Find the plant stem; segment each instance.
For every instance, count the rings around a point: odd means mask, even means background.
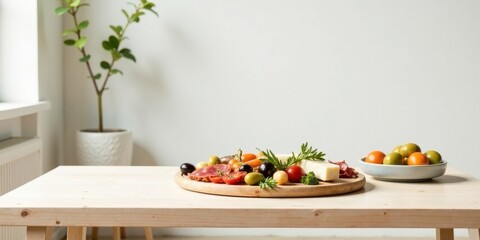
[[[99,132],[103,132],[103,115],[102,100],[103,90],[105,85],[105,83],[101,90],[99,88],[93,73],[89,60],[85,61],[89,76],[93,83],[97,97],[98,115],[98,130]],[[78,26],[77,12],[78,8],[73,8],[71,12],[68,12],[72,15],[74,22],[74,26]],[[85,46],[78,50],[81,52],[82,57],[84,57],[84,58],[88,55],[86,51]],[[81,30],[77,29],[75,32],[77,36],[77,39],[81,39],[82,35],[81,34]]]
[[[99,132],[103,132],[103,115],[102,98],[102,93],[97,93],[97,98],[98,112],[99,120],[98,118],[99,124]]]

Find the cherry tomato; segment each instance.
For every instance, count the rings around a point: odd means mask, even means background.
[[[241,162],[238,162],[234,163],[230,166],[232,170],[237,170],[241,167],[242,163]]]
[[[235,159],[232,159],[228,161],[228,165],[231,166],[236,163],[238,163],[238,160],[234,158]]]
[[[222,177],[223,182],[224,182],[227,184],[232,185],[240,183],[244,181],[244,178],[247,173],[248,172],[239,171],[241,172],[234,172],[227,174],[223,176]]]
[[[303,175],[303,171],[301,167],[297,165],[292,165],[285,170],[288,176],[288,181],[293,183],[297,183],[300,182],[301,178]]]

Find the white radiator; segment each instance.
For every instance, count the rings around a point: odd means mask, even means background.
[[[42,174],[42,146],[40,138],[11,138],[11,139],[0,141],[0,196],[26,183]],[[25,227],[0,227],[0,240],[25,240]]]

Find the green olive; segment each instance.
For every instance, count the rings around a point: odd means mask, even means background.
[[[244,178],[245,183],[249,185],[256,185],[265,178],[263,175],[263,174],[256,172],[251,172],[247,174],[246,174]]]
[[[221,162],[219,157],[214,155],[212,156],[211,156],[208,162],[208,165],[211,166],[218,164],[220,164],[220,162]]]
[[[429,150],[424,153],[427,158],[428,159],[430,164],[437,164],[442,162],[442,156],[437,151],[433,150]]]

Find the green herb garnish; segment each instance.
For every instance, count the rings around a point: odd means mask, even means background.
[[[267,177],[260,181],[259,184],[260,189],[272,189],[277,186],[277,182],[271,177]]]
[[[322,158],[326,155],[322,152],[312,148],[310,145],[309,147],[307,142],[301,145],[301,152],[297,155],[294,153],[289,157],[285,163],[281,162],[275,155],[272,151],[268,149],[265,151],[258,149],[266,157],[264,161],[271,163],[279,170],[284,170],[289,167],[296,164],[300,163],[302,160],[323,161],[326,159]]]
[[[307,175],[302,176],[301,180],[301,184],[302,183],[306,185],[317,185],[319,184],[319,180],[316,177],[314,173],[315,172],[310,171]]]

